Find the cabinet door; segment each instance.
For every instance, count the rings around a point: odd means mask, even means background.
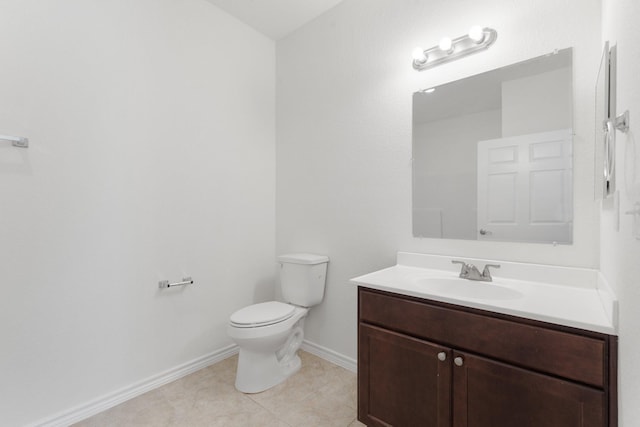
[[[379,328],[360,323],[359,328],[358,392],[359,408],[358,419],[369,426],[396,426],[447,427],[451,425],[451,349]]]
[[[605,395],[602,391],[476,356],[454,351],[453,358],[453,427],[605,427]]]

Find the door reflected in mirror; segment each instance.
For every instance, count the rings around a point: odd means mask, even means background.
[[[572,244],[573,216],[572,131],[572,52],[570,48],[413,94],[413,236],[418,237]]]

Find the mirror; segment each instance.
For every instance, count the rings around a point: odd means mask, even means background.
[[[415,93],[413,99],[413,235],[417,237],[547,243],[572,243],[573,220],[572,131],[572,49],[568,48],[543,56]]]

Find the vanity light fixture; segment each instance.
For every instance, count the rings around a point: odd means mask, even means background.
[[[415,64],[416,63],[420,64],[424,64],[427,62],[428,58],[425,53],[423,49],[419,47],[416,47],[413,52],[412,55]]]
[[[457,59],[478,51],[486,49],[494,43],[497,38],[497,31],[490,28],[483,28],[479,26],[472,26],[468,33],[455,39],[451,39],[447,37],[442,38],[438,45],[425,50],[419,47],[415,48],[413,52],[413,68],[420,71]]]
[[[475,43],[477,44],[483,42],[485,38],[485,35],[482,27],[478,26],[474,26],[472,27],[471,27],[468,33],[468,37]]]
[[[448,37],[443,37],[439,42],[438,47],[441,51],[446,53],[448,55],[454,52],[453,43],[453,41]]]

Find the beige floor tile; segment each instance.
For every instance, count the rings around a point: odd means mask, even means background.
[[[166,399],[160,389],[156,389],[130,400],[79,423],[75,424],[76,427],[138,426],[169,426],[176,419],[176,414],[173,407]]]
[[[356,410],[346,405],[341,396],[331,395],[312,394],[302,401],[280,406],[277,413],[280,418],[292,426],[301,426],[305,425],[314,426],[326,426],[347,427],[356,417]]]
[[[244,427],[248,426],[269,427],[333,427],[363,426],[356,421],[356,375],[306,352],[298,352],[303,362],[300,371],[283,383],[267,391],[256,394],[242,394],[234,388],[237,356],[232,357],[126,402],[77,424],[76,427],[135,427],[142,426],[165,427]]]
[[[238,360],[238,355],[233,356],[228,358],[207,368],[203,369],[205,371],[221,382],[231,385],[235,385],[235,379]]]
[[[341,368],[335,370],[334,375],[329,382],[318,390],[316,394],[323,396],[339,396],[343,403],[353,409],[357,409],[357,376],[356,374]]]
[[[276,386],[264,392],[250,395],[250,397],[264,407],[273,412],[279,414],[288,409],[292,403],[299,403],[316,393],[322,388],[338,378],[342,369],[313,355],[304,352],[300,352],[302,363],[301,370],[289,378],[283,383]]]
[[[216,381],[214,385],[200,390],[196,397],[191,411],[184,419],[184,425],[193,426],[250,426],[254,425],[275,426],[287,425],[282,423],[276,416],[259,405],[249,397],[237,391],[233,386]]]
[[[250,426],[271,427],[290,427],[288,424],[278,419],[278,417],[263,408],[261,411],[248,413],[240,412],[229,415],[218,415],[213,417],[207,414],[201,414],[195,413],[181,420],[181,423],[175,425],[177,427],[187,426],[190,427],[246,427]]]

